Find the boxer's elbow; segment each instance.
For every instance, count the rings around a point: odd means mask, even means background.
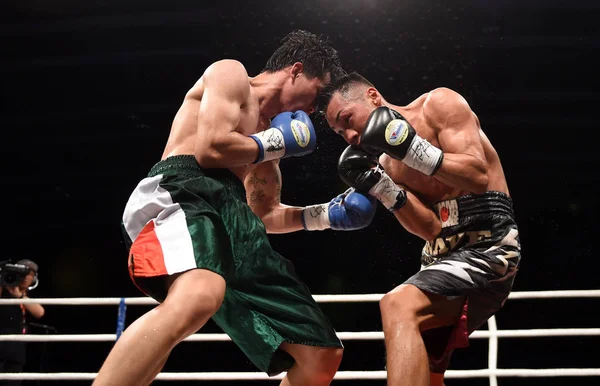
[[[223,163],[223,155],[217,150],[211,147],[204,149],[201,153],[196,155],[196,159],[200,165],[204,168],[217,168],[222,167]]]
[[[276,221],[274,220],[274,216],[272,211],[264,211],[266,212],[258,213],[254,213],[260,218],[264,225],[267,233],[270,234],[275,234],[280,233],[277,229]]]
[[[218,168],[234,166],[232,161],[236,158],[234,157],[230,157],[231,153],[227,142],[225,139],[215,135],[211,140],[196,146],[196,157],[199,164],[205,168]]]
[[[436,239],[440,233],[442,228],[441,223],[437,217],[433,217],[428,221],[424,222],[421,227],[419,237],[426,241],[430,241]]]
[[[489,177],[487,171],[487,167],[484,166],[475,170],[474,174],[472,192],[476,194],[484,194],[487,190],[489,183]]]
[[[456,156],[449,154],[444,159],[441,167],[433,176],[448,186],[470,192],[476,194],[482,194],[486,192],[489,182],[489,169],[486,161],[472,155],[465,155],[461,154]]]
[[[472,157],[467,167],[469,171],[468,176],[467,190],[475,194],[481,194],[486,193],[489,182],[488,168],[487,163],[475,157]]]

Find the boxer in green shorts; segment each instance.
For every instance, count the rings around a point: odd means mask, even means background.
[[[364,228],[372,221],[376,206],[373,200],[351,190],[344,192],[327,203],[303,207],[286,206],[280,202],[281,182],[279,159],[310,154],[316,147],[316,133],[309,117],[318,93],[341,69],[336,51],[323,40],[306,31],[294,31],[285,37],[260,74],[250,78],[243,65],[233,59],[214,62],[187,94],[175,119],[162,157],[133,191],[125,207],[122,224],[126,241],[129,245],[129,273],[139,289],[161,303],[130,325],[112,349],[94,381],[94,385],[149,385],[159,373],[175,345],[201,328],[211,318],[221,327],[260,370],[272,375],[287,371],[280,385],[329,385],[340,364],[343,347],[332,326],[313,299],[306,285],[296,276],[292,263],[271,249],[267,233],[285,233],[303,230],[351,230]]]

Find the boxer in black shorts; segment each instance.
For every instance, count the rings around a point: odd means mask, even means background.
[[[443,377],[453,349],[468,346],[468,336],[501,308],[510,293],[520,260],[520,242],[511,199],[499,156],[482,130],[478,119],[462,96],[447,88],[434,89],[405,106],[397,106],[386,101],[373,84],[357,73],[351,73],[332,85],[328,93],[324,113],[330,127],[350,144],[340,157],[338,168],[342,179],[358,191],[371,194],[390,210],[406,230],[426,241],[421,260],[422,269],[402,284],[385,295],[380,302],[387,354],[388,385],[443,385]]]

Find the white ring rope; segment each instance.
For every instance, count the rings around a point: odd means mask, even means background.
[[[513,338],[536,337],[579,336],[600,336],[600,328],[567,328],[563,329],[540,329],[518,330],[482,330],[473,332],[469,338]],[[39,335],[29,334],[25,335],[21,334],[0,335],[0,341],[54,342],[85,342],[116,341],[116,334],[85,334],[51,335],[43,334]],[[337,334],[340,340],[383,340],[384,337],[383,332],[374,331],[372,332],[338,332]],[[228,335],[215,333],[197,333],[188,337],[183,341],[206,342],[227,341],[231,340]]]
[[[489,339],[488,358],[488,370],[493,371],[497,370],[497,362],[498,340],[498,333],[496,321],[494,316],[489,318],[487,322],[488,328],[488,332],[490,335]],[[489,378],[490,386],[497,386],[497,375],[490,375]]]
[[[488,369],[474,370],[448,370],[445,374],[445,378],[469,378],[502,377],[528,377],[585,376],[600,376],[600,369],[579,368],[579,369],[563,368],[555,369],[498,369],[493,371]],[[281,380],[285,374],[269,377],[263,373],[245,372],[225,373],[227,372],[181,373],[172,372],[168,373],[160,373],[155,380],[166,380],[170,381],[187,380],[221,381],[226,380]],[[0,373],[0,379],[13,380],[92,380],[96,377],[97,373]],[[336,380],[384,380],[388,377],[385,371],[338,371],[335,376]]]
[[[25,304],[62,305],[119,305],[122,298],[110,297],[105,298],[49,298],[27,299],[0,299],[0,304]],[[563,291],[534,291],[514,292],[509,295],[509,299],[533,299],[556,298],[596,298],[600,297],[600,290],[567,290]],[[320,303],[337,303],[360,302],[376,302],[380,301],[384,294],[348,294],[346,295],[313,295],[313,298]],[[158,304],[156,300],[148,297],[129,297],[124,299],[126,305],[153,305]]]
[[[563,336],[600,336],[600,328],[529,329],[525,330],[498,330],[493,315],[488,321],[488,330],[477,330],[469,338],[479,339],[484,338],[489,339],[489,348],[488,369],[466,370],[448,370],[445,374],[445,378],[489,378],[490,386],[497,386],[497,377],[557,377],[600,376],[600,368],[513,369],[497,369],[498,338],[552,337]],[[29,299],[0,299],[0,306],[6,304],[22,304],[33,303],[51,305],[119,305],[122,301],[127,305],[156,305],[156,300],[145,297],[136,297],[134,298],[51,298]],[[259,372],[190,372],[182,373],[168,372],[159,374],[155,379],[172,381],[183,380],[202,380],[206,381],[233,380],[281,380],[285,374],[271,377]],[[0,341],[57,342],[89,342],[116,341],[117,334],[28,335],[0,335]],[[82,373],[63,372],[59,373],[0,373],[0,380],[93,380],[98,373]],[[509,299],[595,298],[600,298],[600,290],[576,290],[574,291],[531,291],[510,293]],[[363,302],[378,302],[384,294],[361,294],[359,295],[313,295],[316,301],[322,303]],[[386,371],[338,371],[335,380],[384,380],[387,376]],[[337,332],[340,340],[382,340],[385,336],[379,330],[370,332]],[[225,334],[196,333],[183,341],[228,341],[232,340]]]
[[[573,369],[569,368],[559,368],[555,369],[498,369],[493,371],[488,369],[474,370],[447,370],[444,378],[484,378],[492,376],[503,377],[528,377],[585,376],[600,376],[600,369],[586,368]],[[216,381],[234,380],[238,381],[247,380],[281,380],[285,374],[269,377],[265,373],[245,372],[202,372],[169,372],[157,374],[156,380],[171,381],[191,380]],[[0,380],[93,380],[98,373],[74,373],[0,373]],[[384,380],[388,377],[385,371],[338,371],[335,376],[335,380]]]

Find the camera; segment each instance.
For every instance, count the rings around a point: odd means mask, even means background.
[[[0,265],[0,286],[15,287],[19,285],[27,275],[30,271],[30,267],[26,265],[20,264],[13,264],[6,262],[2,262]]]

